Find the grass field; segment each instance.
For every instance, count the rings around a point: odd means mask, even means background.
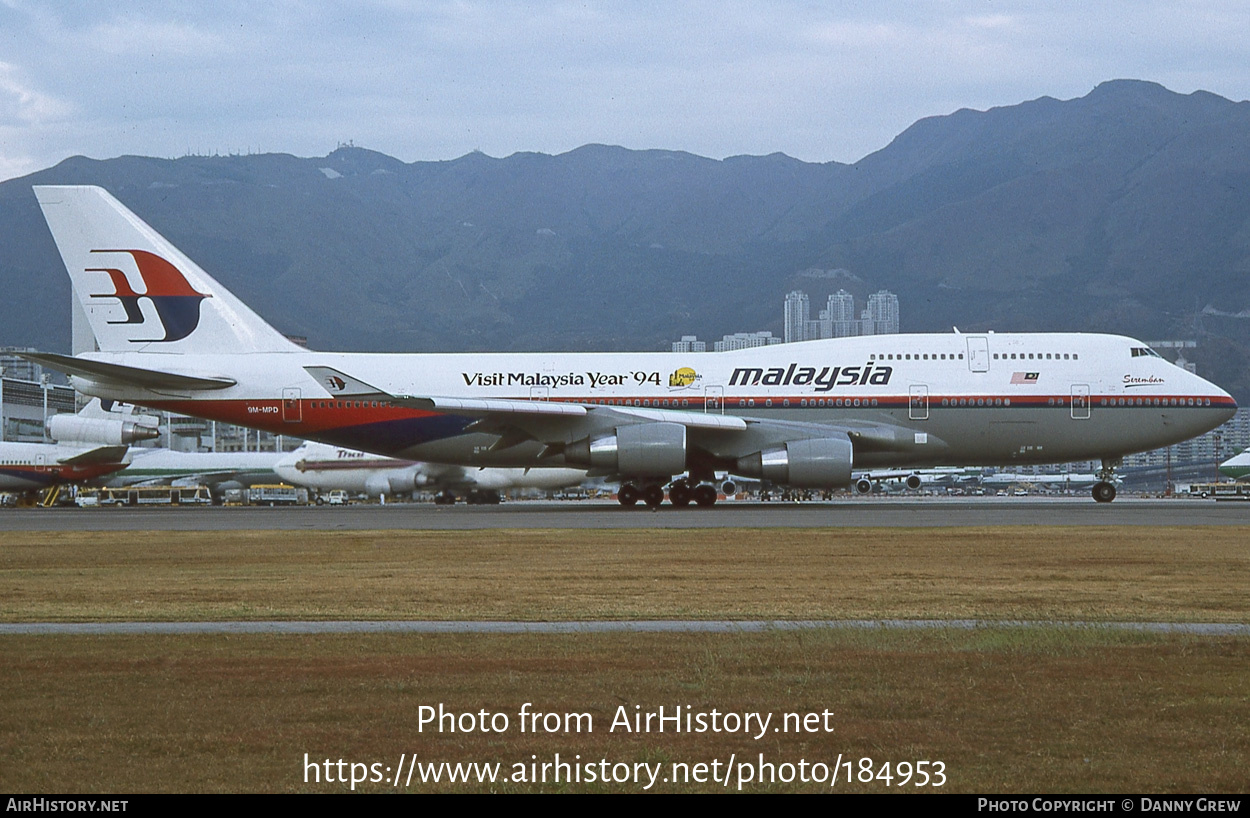
[[[349,785],[305,778],[304,758],[398,767],[401,752],[427,762],[493,762],[514,780],[480,784],[414,783],[401,791],[640,791],[646,782],[543,784],[516,781],[513,765],[568,760],[654,766],[666,776],[718,761],[735,790],[743,759],[780,765],[871,758],[875,764],[942,760],[949,792],[1243,792],[1250,780],[1250,638],[1131,634],[1096,628],[1023,627],[899,632],[846,630],[720,634],[253,636],[0,636],[0,789],[27,792],[339,791]],[[474,532],[7,534],[0,550],[0,621],[70,621],[268,619],[975,618],[1006,620],[1247,622],[1250,531],[1235,528],[1149,529],[982,528],[893,530]],[[701,712],[783,714],[830,713],[827,731],[747,734],[608,731],[618,709],[652,711],[661,706]],[[497,712],[511,716],[505,733],[419,730],[420,707],[440,705],[458,713]],[[517,714],[527,701],[539,712],[590,714],[594,732],[520,733]],[[828,790],[825,784],[754,780],[744,790]],[[722,783],[657,781],[652,790],[722,791]],[[895,782],[837,783],[835,790],[897,791]],[[395,791],[368,781],[357,789]]]
[[[6,533],[0,553],[0,621],[235,620],[278,619],[513,619],[761,618],[774,619],[947,618],[1250,622],[1250,528],[1003,528],[428,532],[390,531],[356,532]]]

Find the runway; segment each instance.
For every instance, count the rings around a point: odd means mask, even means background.
[[[1097,504],[1087,497],[1072,498],[909,498],[855,499],[799,503],[728,501],[711,508],[625,509],[610,501],[514,502],[493,506],[410,504],[269,508],[239,507],[8,509],[0,510],[0,531],[74,531],[383,530],[605,529],[649,529],[1030,526],[1035,525],[1097,526],[1234,526],[1250,524],[1250,503],[1191,499],[1118,499],[1112,504]]]

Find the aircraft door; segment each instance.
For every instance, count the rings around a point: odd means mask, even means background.
[[[302,413],[301,390],[298,388],[284,388],[282,398],[282,412],[284,422],[300,422],[302,419]]]
[[[927,420],[929,416],[929,402],[928,389],[927,385],[919,384],[914,384],[909,387],[909,419],[914,420]]]
[[[1071,406],[1070,411],[1072,419],[1086,419],[1090,418],[1090,388],[1088,384],[1073,384],[1071,388]]]
[[[709,413],[724,414],[724,407],[723,386],[709,386],[705,388],[705,396],[704,409],[705,413]]]
[[[968,364],[971,372],[989,372],[989,359],[988,338],[983,336],[969,336],[967,340]]]

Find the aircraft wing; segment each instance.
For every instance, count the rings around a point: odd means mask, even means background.
[[[563,465],[587,469],[590,476],[630,474],[649,469],[668,474],[697,469],[702,472],[728,469],[745,476],[757,476],[792,485],[826,486],[849,483],[852,464],[868,453],[876,461],[915,460],[918,454],[938,460],[950,447],[934,435],[883,422],[856,419],[830,424],[632,406],[506,399],[469,399],[391,394],[336,369],[320,366],[304,367],[334,397],[387,401],[395,405],[474,418],[465,431],[496,435],[489,451],[498,452],[521,445],[542,444],[539,460],[563,458]]]
[[[66,458],[60,459],[59,463],[65,465],[89,465],[113,463],[120,463],[128,451],[128,446],[123,445],[119,446],[103,446],[94,448]]]
[[[222,376],[210,376],[182,374],[89,360],[55,353],[20,353],[21,357],[55,370],[96,382],[109,382],[157,390],[163,389],[186,390],[212,390],[223,389],[236,385],[236,380]]]
[[[331,367],[308,366],[304,369],[336,397],[365,400],[384,400],[399,406],[460,415],[493,421],[498,425],[514,425],[528,416],[536,418],[585,418],[592,413],[635,419],[639,422],[667,422],[678,423],[689,428],[743,430],[749,422],[740,417],[652,408],[571,403],[534,400],[472,399],[431,396],[411,396],[390,394]],[[476,429],[484,429],[488,424],[482,423]]]

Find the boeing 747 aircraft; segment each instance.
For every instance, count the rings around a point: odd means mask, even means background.
[[[1048,463],[1101,458],[1103,467],[1092,495],[1102,503],[1115,498],[1111,473],[1123,455],[1176,443],[1209,430],[1231,417],[1237,405],[1225,391],[1159,357],[1140,341],[1113,335],[988,333],[876,336],[816,341],[713,354],[645,353],[354,354],[309,351],[293,344],[104,190],[97,187],[35,187],[35,192],[101,350],[76,357],[45,353],[26,356],[69,375],[83,393],[406,459],[475,467],[572,467],[622,482],[621,503],[659,505],[667,494],[674,505],[715,503],[714,474],[718,471],[804,489],[849,486],[853,469]]]

